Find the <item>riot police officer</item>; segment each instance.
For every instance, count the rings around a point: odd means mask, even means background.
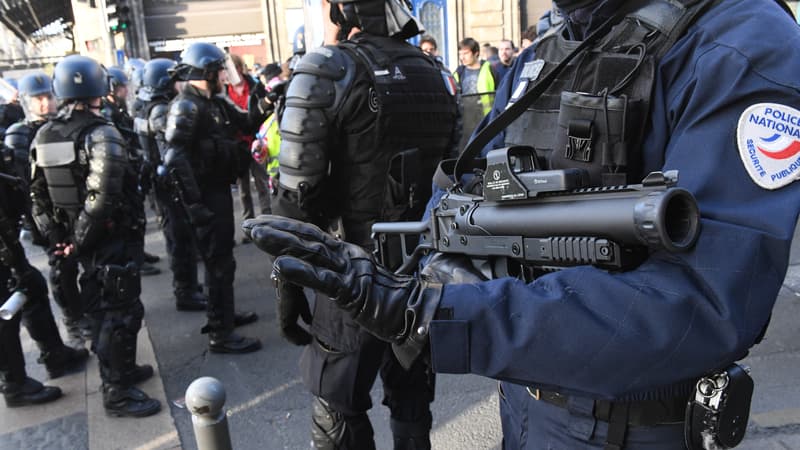
[[[54,91],[60,103],[57,116],[39,129],[31,149],[31,156],[34,169],[31,187],[33,199],[33,216],[40,231],[65,255],[75,254],[83,270],[80,280],[86,312],[93,321],[92,349],[98,356],[104,406],[108,415],[141,417],[154,414],[160,410],[160,402],[149,397],[133,385],[153,376],[153,367],[135,365],[136,342],[144,312],[140,299],[141,283],[138,268],[143,258],[141,235],[145,222],[142,212],[142,197],[138,190],[138,178],[124,140],[117,129],[100,114],[101,100],[109,91],[106,71],[95,60],[72,54],[56,65],[54,75]]]
[[[30,182],[30,172],[29,149],[36,132],[56,112],[56,102],[52,92],[52,84],[49,76],[43,73],[36,73],[23,77],[19,82],[19,91],[20,101],[26,116],[25,120],[17,123],[8,128],[4,142],[9,161],[13,161],[16,176],[24,181],[25,192],[23,196],[26,204],[25,219],[24,223],[30,228],[35,238],[34,242],[41,241],[47,249],[50,268],[49,278],[54,300],[62,308],[64,323],[71,342],[80,342],[90,334],[88,322],[83,315],[83,307],[78,287],[78,263],[74,256],[57,255],[56,242],[48,242],[38,231],[32,222],[30,200],[27,192]]]
[[[371,249],[370,226],[377,221],[419,219],[430,190],[430,179],[437,164],[454,146],[457,108],[453,81],[434,59],[404,41],[420,32],[421,28],[406,8],[393,0],[325,1],[323,14],[337,29],[340,42],[328,39],[330,45],[309,52],[297,63],[286,95],[285,108],[280,124],[281,143],[278,192],[273,203],[275,213],[307,221],[338,234],[344,241]],[[409,370],[402,369],[386,344],[362,330],[323,296],[315,301],[313,319],[301,287],[283,283],[279,289],[278,314],[282,334],[293,344],[308,344],[301,359],[303,381],[314,396],[312,431],[313,444],[320,449],[374,449],[373,432],[366,411],[371,407],[370,388],[380,372],[385,394],[383,403],[390,408],[392,430],[396,449],[430,448],[429,433],[432,421],[429,405],[434,395],[433,379],[425,364],[416,364]],[[311,335],[297,323],[301,319],[311,323]],[[354,27],[361,31],[346,39]]]
[[[41,351],[39,362],[44,364],[51,378],[56,378],[83,367],[89,352],[84,349],[74,349],[64,345],[53,317],[49,301],[46,282],[41,273],[28,262],[23,248],[17,238],[20,222],[27,208],[27,186],[17,174],[13,157],[0,159],[0,208],[0,305],[14,292],[20,291],[28,298],[21,311],[7,320],[0,319],[0,389],[8,406],[13,407],[48,402],[61,396],[61,390],[56,387],[43,386],[40,382],[27,376],[24,358],[19,338],[20,321],[24,324]],[[30,91],[24,78],[20,81],[21,99],[23,104],[27,101],[26,96]]]
[[[143,80],[136,99],[142,102],[138,117],[134,118],[134,127],[139,137],[139,141],[149,165],[154,168],[153,188],[162,214],[161,223],[165,238],[170,267],[173,273],[173,285],[177,310],[206,310],[207,298],[198,289],[197,262],[196,245],[191,238],[193,232],[181,206],[175,197],[163,164],[163,159],[166,149],[164,134],[169,106],[169,102],[176,96],[175,83],[168,71],[176,65],[173,60],[158,58],[147,62],[141,71]]]
[[[202,329],[209,334],[209,351],[221,353],[242,353],[256,351],[262,346],[259,340],[234,333],[234,327],[255,321],[258,317],[253,313],[236,314],[234,306],[234,289],[235,261],[233,255],[233,209],[230,185],[249,166],[251,159],[248,149],[236,137],[236,131],[240,129],[246,133],[254,132],[248,114],[222,96],[224,77],[233,77],[237,75],[225,53],[215,46],[207,43],[193,43],[182,52],[180,62],[173,70],[177,79],[187,81],[170,105],[165,134],[167,148],[164,163],[185,213],[193,229],[197,244],[205,264],[205,279],[208,289],[207,325]]]
[[[141,194],[146,196],[150,190],[153,169],[142,151],[138,137],[134,130],[134,119],[128,114],[127,100],[129,89],[129,79],[124,70],[117,67],[112,67],[107,69],[109,77],[109,94],[103,98],[101,113],[105,118],[113,123],[126,141],[129,155],[138,176]],[[152,264],[161,260],[158,256],[145,252],[143,262],[140,268],[140,274],[144,276],[157,275],[162,271]],[[143,228],[140,238],[144,246],[145,231]]]
[[[467,149],[491,149],[518,144],[533,146],[544,169],[584,169],[592,186],[601,188],[640,180],[647,172],[679,170],[678,185],[694,193],[701,213],[701,232],[693,248],[684,253],[648,252],[639,266],[626,271],[609,271],[586,265],[548,273],[531,280],[493,274],[496,279],[482,282],[476,272],[468,283],[443,285],[425,277],[402,277],[388,272],[357,247],[338,241],[306,225],[270,217],[249,223],[254,241],[274,254],[288,254],[275,261],[275,276],[283,283],[295,282],[335,296],[335,302],[375,335],[394,343],[401,355],[425,354],[436,372],[478,374],[498,379],[505,449],[562,448],[731,448],[720,441],[734,434],[743,437],[750,398],[740,371],[726,370],[761,339],[787,269],[790,245],[800,208],[796,143],[800,113],[800,87],[796,75],[800,49],[784,45],[800,38],[797,25],[774,0],[670,1],[610,1],[555,0],[565,20],[522,53],[500,89],[490,119]],[[718,394],[730,398],[710,406],[698,422],[694,405]],[[698,381],[719,373],[713,396]],[[471,265],[450,266],[475,273]],[[737,384],[723,382],[736,373]],[[770,29],[769,41],[759,30]]]

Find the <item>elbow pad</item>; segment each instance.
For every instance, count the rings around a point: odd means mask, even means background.
[[[128,162],[127,151],[123,138],[115,128],[110,126],[98,126],[87,135],[85,147],[89,156],[89,173],[86,180],[87,195],[84,201],[84,208],[79,217],[75,226],[76,246],[80,247],[96,240],[115,207],[115,203],[120,201]]]
[[[199,119],[199,107],[192,101],[185,99],[181,99],[171,104],[167,115],[165,133],[165,138],[168,143],[173,144],[181,144],[191,142]]]

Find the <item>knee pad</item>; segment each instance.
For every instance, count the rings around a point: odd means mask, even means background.
[[[134,302],[138,301],[141,291],[141,280],[138,266],[134,263],[130,263],[125,266],[113,265],[106,265],[100,270],[98,275],[102,288],[102,307],[109,310],[124,309],[128,309]]]
[[[311,432],[313,445],[318,450],[336,450],[340,449],[345,437],[346,427],[344,416],[340,413],[332,409],[326,401],[319,397],[315,397],[312,406],[312,428]]]

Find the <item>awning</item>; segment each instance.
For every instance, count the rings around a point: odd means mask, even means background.
[[[74,22],[73,13],[70,0],[0,0],[0,21],[22,40],[29,40],[34,33],[44,27],[60,19],[66,22]]]

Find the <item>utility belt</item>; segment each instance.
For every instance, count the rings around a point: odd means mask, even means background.
[[[611,422],[615,414],[621,414],[617,411],[627,408],[627,418],[626,425],[631,426],[649,426],[679,423],[684,421],[686,406],[686,398],[677,397],[664,400],[648,400],[628,402],[618,402],[603,400],[594,400],[593,415],[598,421]],[[535,399],[563,408],[567,408],[570,396],[555,392],[527,388],[528,393]]]
[[[594,400],[592,414],[596,419],[609,423],[605,450],[624,449],[625,435],[628,427],[639,426],[650,426],[683,423],[686,447],[691,450],[721,450],[735,447],[743,440],[748,422],[754,384],[747,367],[733,364],[728,368],[700,378],[689,398],[678,396],[660,400],[620,401]],[[527,392],[532,398],[563,408],[568,408],[570,396],[528,387]]]

